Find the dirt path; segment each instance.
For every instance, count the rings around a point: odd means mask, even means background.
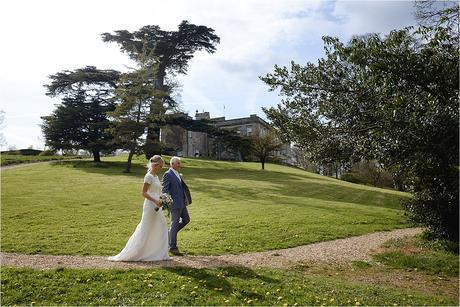
[[[27,267],[41,269],[45,269],[62,267],[69,268],[140,268],[173,267],[182,266],[186,267],[201,268],[233,266],[262,267],[282,268],[302,263],[315,263],[315,262],[340,264],[358,260],[367,261],[371,260],[372,251],[378,248],[386,241],[407,236],[413,236],[422,232],[423,228],[410,228],[391,231],[381,232],[296,247],[286,249],[261,252],[248,253],[236,255],[206,256],[192,256],[172,257],[169,261],[146,262],[109,262],[105,256],[64,256],[42,255],[28,255],[9,253],[0,253],[0,262],[1,266]]]

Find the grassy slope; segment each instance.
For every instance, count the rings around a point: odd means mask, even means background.
[[[408,227],[399,204],[400,199],[408,198],[408,194],[348,183],[287,167],[269,164],[264,172],[257,163],[222,162],[190,159],[184,159],[184,167],[182,171],[193,194],[194,202],[189,208],[192,221],[179,235],[179,245],[189,254],[222,254],[283,248],[377,231]],[[132,174],[122,174],[124,158],[111,158],[109,162],[95,165],[85,161],[74,161],[53,165],[39,165],[2,171],[2,198],[1,215],[2,251],[9,252],[55,254],[81,254],[104,255],[115,254],[121,249],[140,220],[142,201],[140,190],[145,170],[142,159],[135,162]]]

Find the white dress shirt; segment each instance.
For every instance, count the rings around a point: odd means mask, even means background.
[[[178,178],[180,182],[182,182],[179,172],[178,172],[175,170],[171,168],[171,169]]]

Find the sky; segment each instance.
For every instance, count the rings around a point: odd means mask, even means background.
[[[197,52],[189,64],[187,74],[176,76],[182,86],[180,92],[181,108],[191,116],[197,111],[207,111],[214,117],[238,118],[256,114],[266,119],[261,107],[276,106],[280,99],[277,92],[269,92],[267,86],[258,78],[273,71],[274,65],[289,66],[291,61],[302,64],[315,62],[324,55],[321,37],[325,35],[338,37],[345,42],[355,35],[370,33],[388,34],[392,30],[415,24],[413,1],[370,1],[259,0],[68,0],[5,0],[0,3],[0,28],[2,43],[0,50],[0,110],[4,111],[4,119],[0,128],[6,142],[2,146],[2,150],[9,148],[29,148],[43,149],[44,141],[41,131],[41,116],[49,115],[61,99],[46,97],[43,85],[50,82],[48,76],[64,70],[73,70],[91,65],[101,69],[114,69],[124,72],[135,66],[115,43],[103,43],[99,34],[119,30],[135,31],[146,25],[158,25],[165,30],[176,30],[182,20],[213,28],[221,40],[215,53]]]

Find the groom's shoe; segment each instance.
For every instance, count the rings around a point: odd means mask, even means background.
[[[175,256],[183,256],[183,255],[179,250],[178,248],[173,248],[169,250],[170,253]]]

